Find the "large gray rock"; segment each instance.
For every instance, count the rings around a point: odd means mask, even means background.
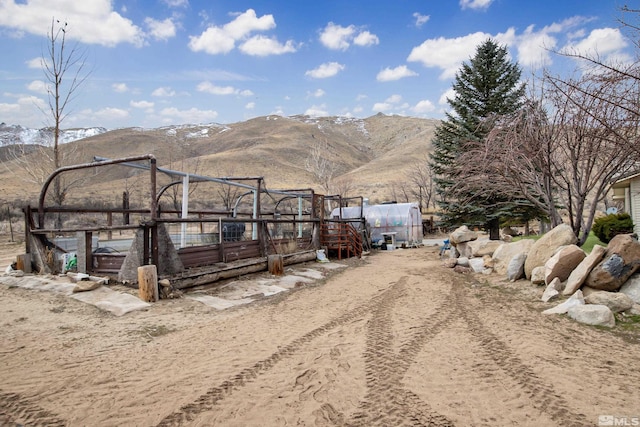
[[[548,302],[555,299],[559,296],[562,289],[562,284],[558,278],[554,278],[551,282],[546,288],[541,298],[542,302]]]
[[[475,240],[479,237],[476,232],[469,230],[467,226],[461,226],[452,232],[449,237],[450,241],[453,245],[457,245],[457,244]]]
[[[525,253],[520,253],[512,257],[508,265],[506,274],[509,281],[515,281],[521,279],[524,275],[524,267],[527,256]]]
[[[586,257],[586,253],[579,247],[575,245],[569,245],[561,248],[545,263],[545,283],[548,284],[556,278],[563,282],[567,280],[571,273],[581,262]]]
[[[455,247],[459,253],[459,256],[462,257],[470,258],[473,256],[473,252],[472,247],[468,244],[471,242],[460,242],[462,243],[457,243]]]
[[[477,273],[482,273],[485,268],[484,262],[482,258],[470,258],[469,261],[469,266]]]
[[[535,241],[528,254],[525,266],[525,276],[530,279],[533,268],[540,266],[544,266],[546,262],[550,259],[561,246],[573,245],[577,243],[577,239],[570,225],[564,224],[560,224],[542,236],[539,240]]]
[[[532,270],[531,279],[532,284],[538,285],[542,285],[545,284],[545,267],[543,266],[539,266],[541,267],[537,267]]]
[[[567,313],[569,317],[581,323],[597,326],[614,327],[615,325],[615,319],[613,313],[607,306],[590,304],[586,305],[577,305],[570,308]]]
[[[593,268],[601,261],[606,251],[604,247],[599,245],[595,245],[590,254],[585,257],[576,268],[572,271],[567,280],[566,286],[563,295],[570,295],[580,288]]]
[[[492,255],[496,251],[498,247],[504,243],[504,242],[498,240],[480,239],[475,240],[467,242],[465,243],[472,248],[472,257],[482,257],[486,255]]]
[[[601,263],[595,266],[585,280],[586,285],[599,290],[612,291],[618,290],[640,267],[640,243],[629,234],[621,234],[615,236],[609,243],[604,259]]]
[[[506,274],[508,265],[513,257],[519,254],[523,254],[527,255],[534,243],[534,240],[530,239],[523,239],[519,241],[510,243],[503,243],[497,248],[492,257],[494,264],[494,271],[499,274]]]
[[[640,274],[635,274],[629,278],[623,285],[618,292],[625,294],[631,298],[636,304],[640,304]]]
[[[587,304],[606,305],[612,312],[617,313],[628,310],[633,307],[634,301],[628,296],[619,292],[597,291],[585,296],[585,303]]]

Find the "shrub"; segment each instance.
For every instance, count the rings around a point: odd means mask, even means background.
[[[628,234],[633,233],[634,226],[631,218],[628,213],[620,213],[618,214],[610,214],[596,219],[592,228],[592,230],[597,237],[604,243],[609,243],[613,237],[619,234]]]

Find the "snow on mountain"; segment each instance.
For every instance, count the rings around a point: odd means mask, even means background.
[[[0,146],[16,144],[39,145],[47,145],[52,143],[53,139],[53,128],[43,128],[39,129],[25,128],[19,125],[7,125],[4,123],[0,123]],[[92,128],[88,128],[66,129],[61,131],[59,142],[63,144],[104,133],[108,130],[99,126]]]

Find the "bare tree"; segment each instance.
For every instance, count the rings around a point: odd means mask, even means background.
[[[78,144],[65,145],[64,150],[61,146],[61,137],[62,125],[68,114],[70,105],[83,82],[87,79],[88,75],[85,71],[85,65],[86,59],[85,52],[76,45],[69,46],[67,39],[67,24],[53,19],[50,29],[47,33],[47,50],[42,54],[41,61],[48,92],[48,110],[42,110],[45,115],[49,117],[51,123],[50,127],[43,129],[41,133],[47,137],[47,143],[37,147],[21,145],[14,147],[12,155],[14,164],[25,172],[28,180],[37,185],[42,185],[54,170],[70,164],[76,163],[80,155]],[[54,204],[59,206],[64,202],[72,188],[77,187],[84,181],[82,174],[66,173],[56,177],[53,182],[53,189],[48,195]]]
[[[628,87],[617,79],[607,79],[601,74],[587,74],[563,84],[558,80],[551,81],[548,89],[542,91],[541,99],[531,99],[522,110],[498,120],[485,141],[467,145],[465,154],[461,158],[460,165],[473,173],[464,175],[483,184],[485,191],[506,194],[518,193],[532,204],[545,211],[553,225],[560,223],[565,213],[581,245],[586,240],[597,211],[597,204],[602,202],[617,175],[629,171],[640,158],[637,153],[626,149],[626,144],[637,135],[637,123],[608,100],[622,97]]]
[[[614,61],[603,59],[597,51],[593,53],[586,53],[575,50],[564,50],[556,53],[563,56],[579,60],[586,72],[594,77],[598,76],[605,87],[608,83],[616,85],[620,90],[602,92],[599,85],[577,85],[575,80],[547,74],[546,79],[554,85],[557,90],[580,92],[586,98],[597,98],[600,105],[609,104],[615,109],[620,120],[626,121],[628,126],[637,127],[640,114],[640,27],[637,23],[640,18],[640,9],[634,9],[625,5],[620,8],[621,16],[618,20],[623,30],[635,47],[635,58],[630,61]],[[633,139],[624,140],[628,143],[627,150],[640,152],[640,144],[636,143],[635,135],[626,132],[618,135],[619,139],[629,136]],[[600,126],[609,128],[610,132],[617,133],[617,127],[611,128],[609,121],[601,121]],[[597,121],[599,116],[593,113],[592,118]],[[577,108],[586,108],[576,104]]]
[[[84,71],[86,59],[84,51],[80,50],[77,44],[70,47],[67,44],[67,24],[56,20],[52,19],[51,28],[48,34],[48,45],[47,56],[43,56],[42,63],[46,79],[48,83],[49,105],[50,113],[53,120],[53,170],[57,169],[63,165],[60,152],[60,138],[61,126],[68,113],[68,105],[75,97],[79,88],[88,76]],[[64,201],[68,189],[62,186],[60,179],[56,178],[54,182],[53,195],[55,203],[59,205]]]
[[[436,202],[434,197],[435,191],[434,174],[429,164],[429,159],[427,155],[425,158],[414,163],[408,171],[406,175],[407,181],[410,184],[409,193],[413,198],[418,200],[420,212],[428,210],[430,205],[436,208]]]
[[[322,189],[326,194],[330,194],[332,187],[332,182],[335,176],[338,171],[338,167],[337,163],[329,159],[329,148],[327,143],[319,141],[313,145],[305,163],[305,167],[313,176],[316,183],[320,185]]]

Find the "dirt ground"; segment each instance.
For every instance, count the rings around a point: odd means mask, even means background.
[[[160,301],[148,309],[117,317],[66,296],[0,285],[0,425],[95,426],[549,426],[609,425],[612,416],[632,423],[640,415],[640,335],[617,326],[612,330],[581,325],[563,316],[543,316],[541,311],[556,304],[539,302],[542,289],[523,281],[508,283],[495,276],[457,274],[442,266],[434,246],[381,252],[350,262],[348,266],[322,280],[246,305],[220,311],[186,298]],[[4,244],[3,253],[16,247]]]

